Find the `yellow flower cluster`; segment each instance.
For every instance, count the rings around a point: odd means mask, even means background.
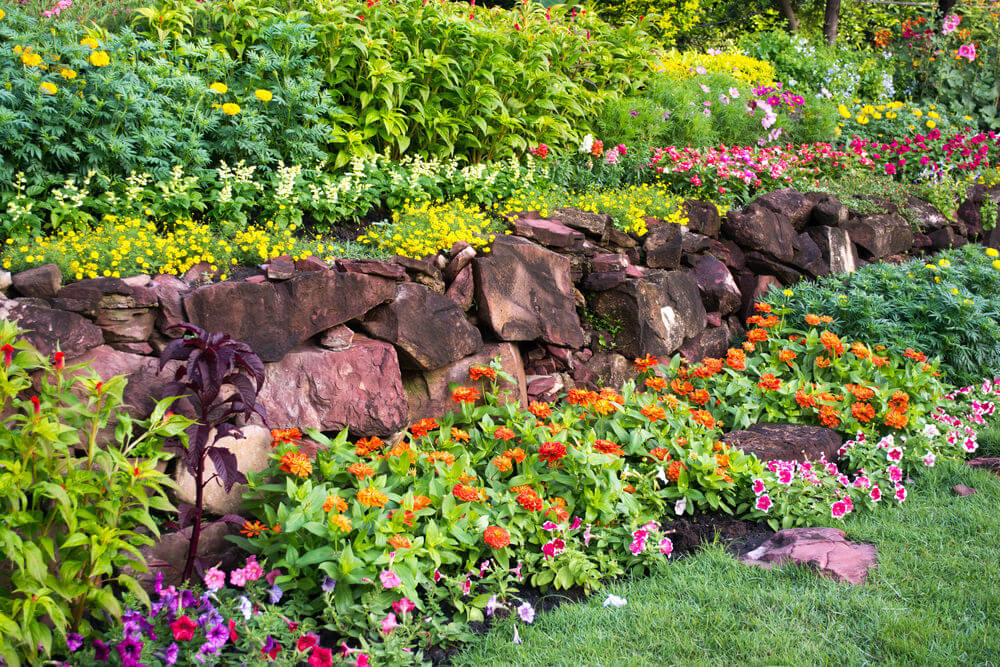
[[[641,236],[647,232],[645,218],[654,217],[671,223],[686,224],[687,219],[682,210],[683,198],[671,193],[664,185],[644,183],[619,189],[595,190],[587,192],[535,191],[520,191],[496,207],[502,215],[507,216],[522,211],[536,211],[543,217],[549,216],[555,207],[570,207],[589,212],[610,214],[618,228]]]
[[[372,225],[369,231],[356,240],[387,253],[417,258],[425,257],[449,248],[459,241],[465,241],[477,248],[486,248],[493,241],[501,226],[485,214],[479,206],[461,198],[447,203],[405,200],[402,210],[393,213],[392,222]]]
[[[775,73],[773,66],[768,62],[759,60],[737,53],[726,52],[715,54],[707,54],[690,51],[679,53],[675,51],[670,53],[653,66],[654,71],[666,72],[681,78],[689,78],[697,75],[699,66],[708,72],[728,74],[748,85],[761,84],[770,84],[774,81]]]
[[[922,108],[918,105],[895,101],[882,104],[873,104],[854,99],[852,105],[839,104],[838,113],[843,120],[839,123],[837,134],[839,135],[846,124],[852,121],[860,125],[865,126],[874,121],[889,121],[891,126],[900,126],[905,127],[911,131],[924,131],[938,127],[943,128],[948,127],[951,123],[950,119],[941,115],[934,104]],[[965,118],[966,122],[971,120],[970,116]]]
[[[0,262],[5,270],[16,271],[51,262],[60,265],[69,277],[79,279],[101,277],[123,277],[140,273],[164,273],[180,275],[199,263],[206,263],[224,279],[227,266],[258,263],[274,257],[287,254],[297,258],[312,254],[318,256],[336,252],[336,248],[317,241],[302,240],[294,236],[295,226],[284,227],[271,222],[261,227],[233,229],[230,233],[187,219],[176,220],[170,231],[162,232],[154,220],[106,216],[104,220],[92,227],[64,231],[50,236],[18,241],[9,238],[0,253]]]

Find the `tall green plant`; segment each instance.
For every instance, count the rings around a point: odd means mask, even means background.
[[[0,507],[4,520],[0,525],[0,657],[9,665],[38,664],[53,651],[53,632],[64,637],[68,631],[88,633],[90,616],[99,612],[117,616],[123,611],[112,587],[123,586],[148,603],[145,593],[132,576],[121,571],[127,566],[144,571],[146,566],[138,547],[151,544],[159,528],[149,512],[172,509],[165,492],[170,480],[156,469],[156,458],[135,458],[136,450],[160,452],[164,438],[181,434],[191,421],[167,413],[171,400],[159,402],[149,421],[135,422],[122,410],[126,379],[120,375],[104,383],[78,366],[66,367],[60,351],[49,360],[22,339],[13,323],[0,321]],[[111,442],[100,442],[112,419],[117,420]]]

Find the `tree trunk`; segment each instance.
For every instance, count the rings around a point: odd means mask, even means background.
[[[799,24],[798,20],[795,15],[791,0],[777,0],[782,14],[788,22],[790,32],[795,32],[798,30]]]
[[[952,9],[958,0],[937,0],[937,14],[939,19],[943,19],[946,15],[950,14]]]
[[[823,30],[824,35],[828,44],[833,44],[837,37],[841,0],[826,0]]]

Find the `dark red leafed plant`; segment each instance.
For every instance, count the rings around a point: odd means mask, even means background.
[[[197,421],[187,431],[187,445],[179,440],[171,443],[194,480],[195,498],[194,505],[182,505],[179,514],[180,528],[192,526],[189,548],[182,577],[187,582],[196,566],[201,571],[197,550],[203,524],[204,488],[217,479],[228,494],[235,484],[247,482],[246,477],[239,471],[236,456],[226,448],[216,445],[225,436],[243,438],[242,432],[230,421],[238,415],[248,418],[255,412],[266,422],[266,416],[256,400],[264,380],[264,364],[248,345],[221,333],[210,333],[192,324],[184,323],[175,326],[185,331],[185,337],[173,341],[166,346],[160,357],[160,371],[171,360],[183,360],[172,382],[165,387],[166,395],[187,396],[191,401],[197,414]],[[221,519],[242,524],[241,517],[226,515]],[[209,459],[215,471],[210,474],[206,470]],[[223,387],[233,388],[223,396]]]

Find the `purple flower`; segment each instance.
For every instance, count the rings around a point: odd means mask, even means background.
[[[180,594],[180,604],[181,608],[190,607],[194,607],[198,605],[198,600],[196,596],[190,591],[186,590],[182,590]]]
[[[282,589],[275,583],[270,590],[269,588],[269,599],[271,604],[277,604],[281,599],[283,595]]]
[[[337,580],[329,576],[325,576],[320,588],[326,593],[332,592],[336,586]]]
[[[265,575],[265,579],[269,585],[274,586],[276,578],[281,575],[281,571],[277,569],[273,569]]]
[[[110,652],[110,648],[105,643],[98,639],[94,639],[93,644],[95,651],[95,659],[104,662],[109,658]]]
[[[124,667],[138,667],[143,644],[138,638],[131,636],[127,636],[123,641],[116,645],[116,649],[120,656]]]
[[[154,590],[158,595],[162,594],[163,588],[162,589],[163,578],[163,574],[162,570],[158,571],[154,581]]]
[[[639,115],[639,111],[637,110],[633,109],[629,112],[632,117],[636,117]]]
[[[206,644],[216,649],[224,645],[229,640],[229,632],[224,622],[220,622],[219,624],[211,628],[206,634]]]
[[[83,643],[83,638],[80,634],[74,633],[69,633],[66,638],[66,643],[69,650],[74,653],[82,647]]]
[[[167,667],[174,665],[176,663],[179,651],[179,646],[175,642],[166,648],[154,654],[162,659]]]
[[[535,617],[535,611],[532,605],[527,602],[525,602],[517,608],[518,614],[522,621],[529,624],[532,623]]]

